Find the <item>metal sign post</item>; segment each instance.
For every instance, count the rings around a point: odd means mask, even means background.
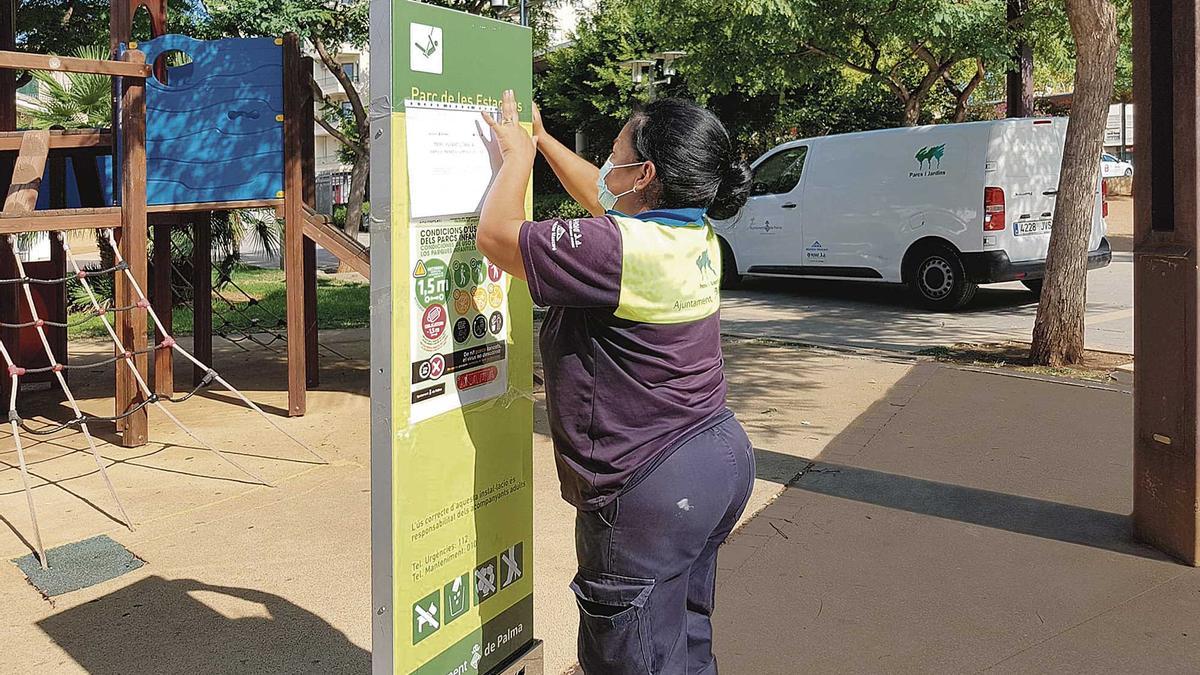
[[[527,286],[490,263],[474,246],[479,208],[498,167],[498,147],[480,113],[494,112],[504,89],[514,89],[525,129],[532,127],[532,40],[529,28],[407,0],[372,0],[371,11],[371,224],[372,594],[373,602],[372,671],[418,675],[541,675],[540,647],[533,635],[533,350],[532,305]]]

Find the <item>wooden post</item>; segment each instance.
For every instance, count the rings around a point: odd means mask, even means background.
[[[316,242],[304,236],[303,246],[305,345],[306,383],[308,387],[318,387],[320,381],[318,343]],[[312,208],[316,207],[316,198],[314,118],[314,98],[312,88],[309,84],[313,71],[313,58],[306,57],[301,60],[300,80],[306,85],[302,87],[303,101],[301,108],[301,154],[304,204]]]
[[[1200,367],[1196,333],[1200,322],[1200,274],[1197,269],[1197,246],[1200,241],[1200,205],[1196,188],[1200,179],[1200,140],[1196,118],[1200,87],[1196,64],[1200,46],[1197,40],[1197,5],[1194,0],[1136,0],[1133,4],[1134,88],[1138,169],[1134,176],[1135,212],[1135,266],[1134,529],[1136,537],[1193,566],[1200,562],[1200,509],[1198,453]]]
[[[302,416],[306,409],[306,378],[307,374],[305,328],[303,225],[303,121],[304,84],[298,35],[289,32],[284,39],[283,69],[284,85],[284,207],[285,226],[284,249],[286,288],[288,399],[289,416]]]
[[[204,211],[192,214],[193,238],[193,355],[203,363],[211,367],[213,363],[212,336],[212,313],[211,212]],[[193,366],[193,386],[199,385],[207,373],[206,369]]]
[[[19,154],[15,162],[4,205],[4,212],[11,215],[33,213],[49,166],[49,130],[22,132]],[[13,344],[9,346],[9,353],[16,362],[30,369],[62,362],[65,346],[52,326],[44,329],[52,356],[48,355],[36,328],[28,327],[16,331]],[[40,318],[54,320],[59,318],[52,298],[63,290],[60,284],[55,287],[32,285],[28,289]],[[64,274],[54,268],[54,261],[29,261],[23,265],[24,274],[33,278],[61,278]],[[23,295],[26,289],[19,285],[14,285],[18,290],[14,318],[19,324],[32,319],[34,311]],[[23,382],[51,381],[55,375],[50,373],[29,373]],[[15,257],[10,257],[15,273],[20,274]]]
[[[142,289],[147,289],[147,236],[145,122],[145,80],[140,78],[126,77],[121,80],[120,89],[121,105],[121,144],[115,170],[121,174],[120,193],[122,219],[120,249],[132,275]],[[118,335],[128,350],[139,352],[147,348],[147,311],[139,309],[120,313]],[[116,411],[120,414],[141,402],[144,398],[128,368],[118,363],[116,367],[118,388]],[[143,409],[126,418],[121,440],[125,447],[139,447],[147,441],[147,412]],[[136,292],[124,274],[117,274],[116,293],[118,305],[132,305],[139,301]],[[132,50],[123,55],[124,62],[145,63],[143,52]],[[142,354],[134,357],[135,366],[145,379],[147,371],[147,356]]]
[[[0,68],[0,131],[16,131],[17,112],[16,107],[16,71]],[[15,50],[15,19],[17,0],[0,0],[0,50]],[[0,287],[0,321],[15,323],[19,322],[19,284],[6,284]],[[13,278],[17,276],[13,255],[13,250],[6,237],[0,237],[0,278]],[[0,338],[12,354],[18,353],[19,329],[2,328],[0,332]],[[8,185],[11,179],[14,161],[7,158],[0,162],[0,185]],[[2,391],[7,397],[9,381],[4,381]]]
[[[305,325],[304,323],[306,387],[317,387],[320,383],[320,376],[318,346],[317,285],[316,244],[313,240],[306,237],[303,240],[304,303]]]
[[[17,115],[16,102],[16,71],[9,69],[0,69],[0,131],[11,131],[16,130]],[[15,50],[15,19],[17,0],[0,0],[0,50],[11,51]]]
[[[132,38],[132,25],[137,9],[144,6],[148,10],[151,23],[150,29],[152,38],[165,34],[167,30],[167,0],[110,0],[110,52],[115,54],[117,47],[120,43],[128,43]]]
[[[171,281],[173,276],[171,238],[174,226],[179,221],[176,214],[156,214],[153,219],[153,271],[154,275],[152,299],[154,309],[167,332],[165,335],[155,327],[156,343],[161,344],[173,331],[173,309],[174,301]],[[173,349],[158,349],[154,354],[154,392],[162,396],[171,396],[174,392]]]
[[[49,156],[50,199],[49,204],[52,209],[67,208],[67,157],[60,153]],[[65,283],[46,286],[41,286],[39,290],[46,303],[44,319],[64,324],[67,320],[67,287]],[[67,264],[65,251],[54,233],[49,233],[51,258],[48,264],[49,272],[48,276],[52,278],[61,278],[66,276]],[[46,333],[58,363],[66,364],[68,360],[68,336],[66,327],[46,326]],[[70,371],[64,371],[63,376],[70,381]],[[81,160],[76,156],[71,163]]]

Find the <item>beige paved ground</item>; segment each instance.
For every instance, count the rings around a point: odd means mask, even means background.
[[[0,631],[6,638],[0,653],[0,672],[187,672],[365,672],[369,663],[369,504],[365,332],[325,332],[321,340],[352,359],[340,362],[325,354],[324,387],[310,394],[310,415],[280,422],[332,460],[328,467],[307,463],[302,450],[271,431],[252,414],[218,399],[197,398],[174,410],[195,432],[278,484],[274,489],[254,486],[152,413],[154,444],[133,451],[102,445],[115,484],[138,528],[131,534],[108,516],[112,508],[89,456],[73,451],[84,446],[77,434],[31,447],[29,459],[40,486],[34,488],[47,547],[107,532],[149,563],[131,574],[46,602],[27,584],[15,566],[0,562]],[[907,372],[909,365],[743,343],[727,349],[734,394],[732,402],[757,444],[799,457],[811,457]],[[537,634],[546,641],[548,672],[558,673],[572,665],[576,610],[565,587],[574,571],[572,512],[559,498],[541,404],[535,441],[537,502]],[[10,441],[0,440],[0,561],[28,553],[30,532]],[[247,355],[226,348],[218,354],[218,367],[258,401],[277,411],[284,404],[282,364],[257,352]],[[109,376],[99,373],[74,377],[86,408],[109,415]],[[795,467],[767,460],[751,508],[766,506]],[[35,410],[36,395],[21,398],[24,410]],[[86,345],[72,345],[78,355]]]
[[[15,566],[0,562],[0,634],[6,636],[0,654],[0,672],[170,673],[175,672],[364,672],[369,664],[368,438],[366,421],[366,362],[352,359],[325,371],[326,390],[311,393],[309,417],[279,421],[330,459],[328,467],[309,464],[303,450],[269,429],[251,413],[220,400],[195,398],[173,410],[203,437],[278,484],[274,489],[252,485],[152,412],[153,444],[133,451],[102,445],[113,480],[138,529],[130,533],[107,516],[113,508],[89,456],[71,451],[83,446],[78,434],[30,448],[31,470],[40,478],[35,493],[47,547],[106,532],[149,563],[132,574],[46,602],[27,584]],[[0,560],[27,553],[30,530],[10,440],[0,440]],[[282,364],[223,350],[217,366],[257,401],[277,409],[284,404]],[[98,414],[112,414],[108,375],[74,376],[86,407]],[[322,340],[344,353],[361,354],[361,336],[330,333]],[[23,397],[27,416],[35,407],[35,396]]]
[[[760,456],[756,485],[743,522],[775,498],[808,458],[814,457],[853,420],[860,416],[910,370],[911,365],[772,346],[742,343],[726,345],[727,370],[732,393],[730,402],[757,448],[777,448],[777,455]],[[574,664],[577,617],[574,601],[565,589],[575,572],[573,514],[566,504],[552,495],[555,477],[546,430],[543,405],[539,405],[535,452],[537,456],[535,483],[538,487],[536,528],[537,544],[536,622],[538,635],[545,641],[547,673],[556,675]]]
[[[729,541],[720,564],[716,650],[724,673],[1195,673],[1200,662],[1200,570],[1181,565],[1133,540],[1129,516],[1132,499],[1132,397],[1127,393],[927,365],[915,368],[828,447],[779,498]]]
[[[1114,195],[1109,197],[1109,216],[1106,220],[1109,238],[1114,251],[1123,252],[1131,252],[1133,248],[1133,212],[1134,202],[1131,196],[1118,196]]]

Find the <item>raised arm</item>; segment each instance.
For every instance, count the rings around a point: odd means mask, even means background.
[[[538,148],[570,195],[593,216],[604,215],[604,210],[598,201],[597,186],[600,170],[546,132],[542,123],[540,112],[535,103],[533,110],[534,120],[534,134],[537,139]]]
[[[504,92],[499,121],[484,112],[483,117],[492,130],[495,140],[499,145],[503,163],[486,197],[481,211],[476,241],[477,248],[496,266],[520,279],[526,278],[519,241],[521,227],[525,220],[525,199],[536,153],[536,143],[518,123],[515,95],[510,90]]]

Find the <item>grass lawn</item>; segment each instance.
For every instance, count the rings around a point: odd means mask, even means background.
[[[227,332],[246,331],[257,326],[257,330],[276,330],[278,321],[286,318],[286,291],[284,274],[281,270],[240,266],[233,272],[233,280],[250,298],[231,286],[221,289],[221,294],[244,312],[233,308],[214,293],[212,304],[214,329],[221,329],[223,316],[229,321]],[[318,327],[324,329],[361,327],[369,324],[369,285],[319,276],[317,281]],[[191,335],[193,331],[193,314],[191,305],[176,306],[173,316],[173,333],[178,336]],[[103,337],[107,334],[99,317],[94,318],[69,328],[69,338]],[[85,313],[74,313],[67,319],[71,323],[83,320]]]

